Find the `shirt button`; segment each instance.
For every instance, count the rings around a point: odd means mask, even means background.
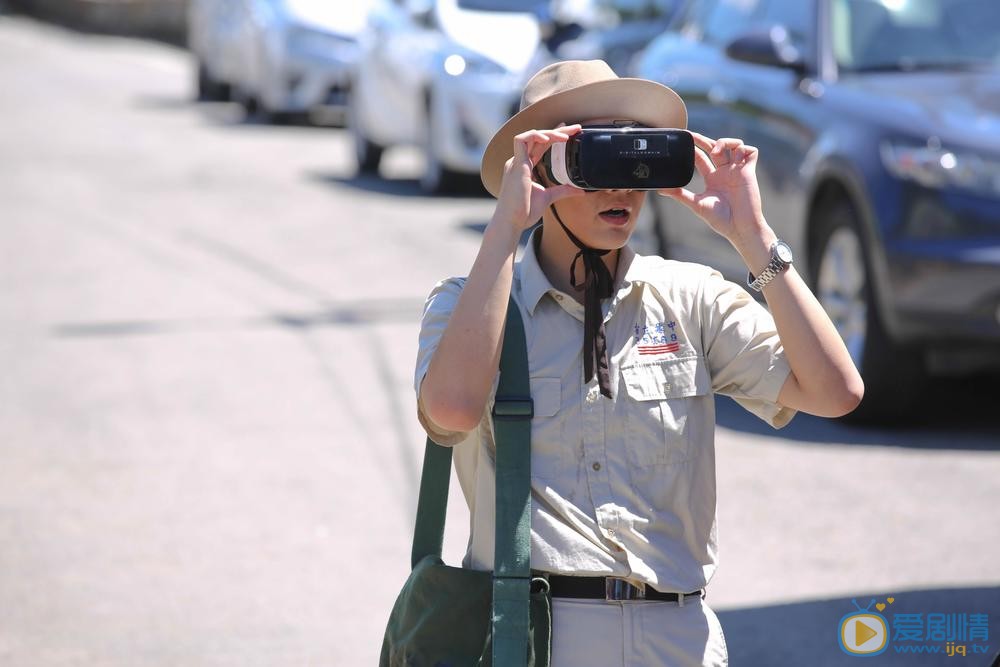
[[[557,301],[561,301],[563,300],[563,296],[560,294],[556,294],[555,297]]]
[[[601,469],[601,464],[598,462],[594,462],[592,465],[593,470],[598,471],[602,470]]]
[[[615,529],[608,529],[607,532],[610,538],[611,537],[615,537],[616,532]]]

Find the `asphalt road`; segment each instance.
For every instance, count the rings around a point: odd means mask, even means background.
[[[405,575],[423,439],[415,419],[411,375],[423,298],[438,279],[468,271],[492,203],[484,197],[425,198],[415,183],[420,157],[405,151],[389,155],[383,179],[355,178],[347,135],[337,128],[269,127],[244,118],[237,108],[192,103],[190,63],[181,49],[139,41],[77,34],[18,18],[0,16],[0,573],[0,665],[370,665],[375,662],[387,613]],[[891,613],[988,614],[990,654],[1000,646],[1000,429],[995,379],[939,383],[930,413],[905,429],[859,429],[804,416],[775,433],[721,400],[718,442],[720,568],[707,599],[721,613],[734,665],[851,665],[836,638],[841,617],[874,599]],[[463,552],[467,515],[454,496],[445,555],[454,564]],[[900,655],[890,649],[872,665],[942,664],[943,656]],[[987,664],[973,649],[944,664]]]

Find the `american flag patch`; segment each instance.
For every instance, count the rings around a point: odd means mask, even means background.
[[[672,343],[653,345],[640,345],[637,347],[639,355],[656,355],[677,352],[680,348],[680,342],[670,342]]]

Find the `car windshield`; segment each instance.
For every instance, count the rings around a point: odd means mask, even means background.
[[[1000,3],[996,0],[834,0],[832,4],[832,40],[835,57],[840,67],[848,71],[902,71],[936,69],[966,69],[1000,66]]]

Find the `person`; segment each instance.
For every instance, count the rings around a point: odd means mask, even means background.
[[[763,293],[770,311],[710,267],[637,254],[627,245],[647,193],[637,190],[586,190],[553,182],[539,164],[544,152],[588,126],[630,121],[646,127],[686,128],[686,108],[674,91],[650,80],[618,78],[603,61],[563,61],[542,69],[525,84],[519,112],[500,128],[488,146],[481,167],[482,181],[498,201],[468,277],[443,280],[430,293],[422,319],[415,379],[419,420],[431,439],[454,450],[455,469],[471,512],[471,533],[464,568],[493,569],[494,442],[490,415],[509,296],[516,304],[524,320],[533,403],[531,471],[531,566],[549,576],[553,600],[552,665],[717,665],[729,662],[722,627],[702,597],[717,565],[714,393],[726,394],[777,429],[800,411],[832,418],[850,412],[862,398],[863,385],[840,336],[793,266],[781,261],[771,268]],[[695,212],[740,253],[752,275],[761,277],[774,258],[776,237],[763,215],[755,173],[759,151],[735,138],[711,139],[694,132],[695,164],[706,185],[702,193],[680,188],[658,192]],[[541,218],[518,261],[514,261],[521,236]]]

